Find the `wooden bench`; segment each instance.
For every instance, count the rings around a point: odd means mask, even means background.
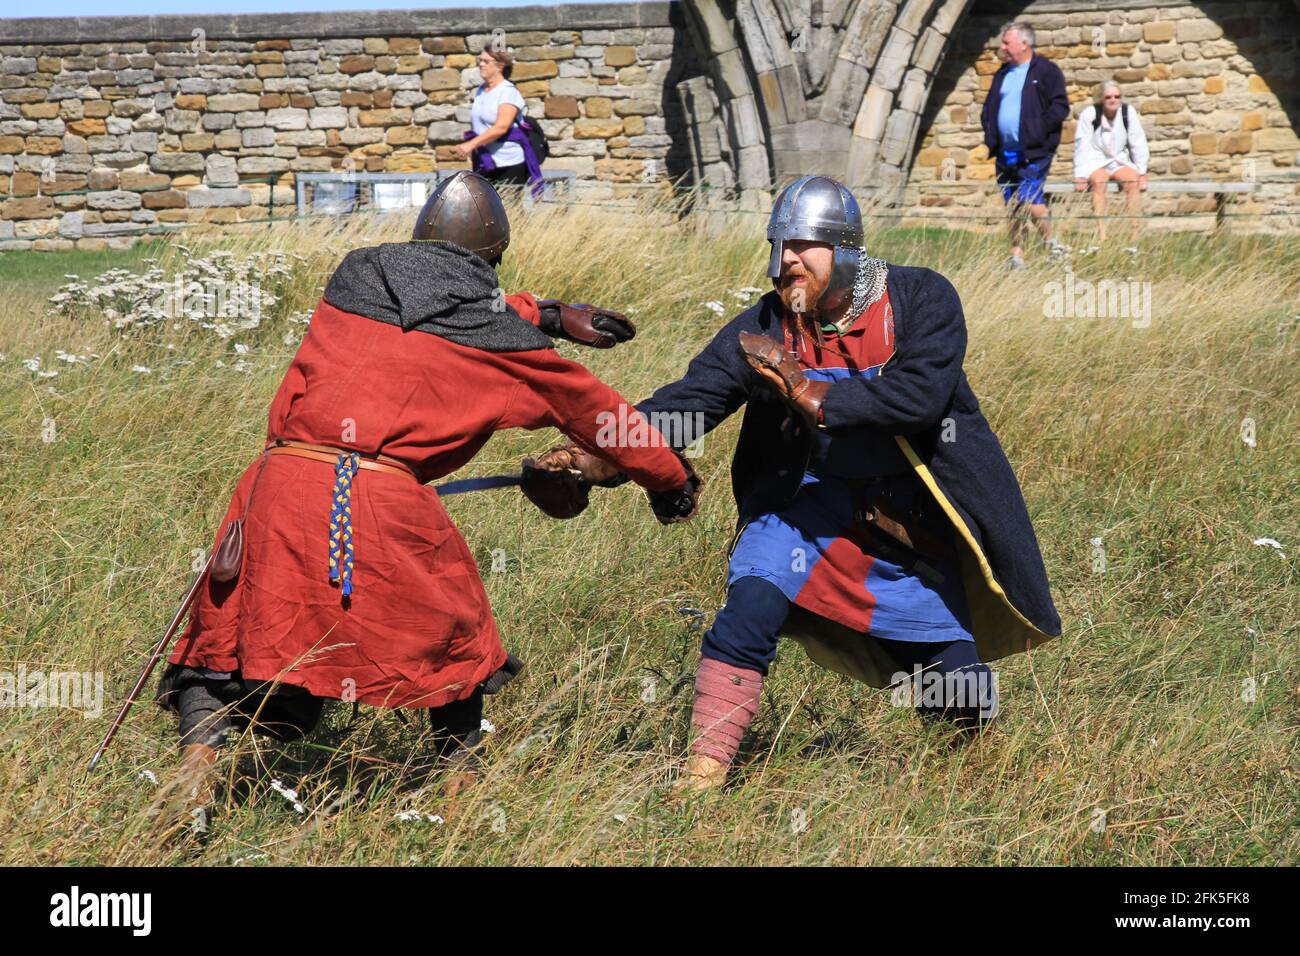
[[[1254,192],[1258,185],[1253,182],[1226,182],[1179,180],[1163,178],[1149,181],[1147,191],[1153,193],[1206,193],[1215,195],[1216,200],[1215,217],[1215,230],[1222,229],[1226,220],[1225,210],[1228,195]],[[1070,194],[1076,191],[1073,180],[1049,182],[1044,187],[1044,192],[1051,194]],[[1107,182],[1107,192],[1120,193],[1120,184],[1114,180]],[[1084,195],[1091,190],[1084,190],[1080,195]]]
[[[1250,192],[1256,190],[1257,184],[1252,182],[1219,182],[1160,179],[1148,181],[1148,192],[1191,192],[1224,194]],[[1069,193],[1075,190],[1073,180],[1066,182],[1059,181],[1047,183],[1044,188],[1048,193]],[[1119,183],[1112,180],[1107,183],[1108,192],[1119,192]]]

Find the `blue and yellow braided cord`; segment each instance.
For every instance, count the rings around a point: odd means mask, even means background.
[[[351,503],[352,481],[359,468],[359,455],[354,452],[340,452],[335,467],[335,480],[331,498],[331,511],[329,537],[329,564],[331,584],[342,582],[342,596],[352,595],[352,576],[354,561],[353,532],[351,521]]]

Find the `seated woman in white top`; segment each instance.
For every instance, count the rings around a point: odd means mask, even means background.
[[[475,148],[485,148],[496,168],[480,172],[497,187],[504,185],[525,186],[528,182],[528,171],[523,150],[519,144],[505,139],[516,119],[525,109],[525,101],[513,83],[508,80],[513,68],[513,57],[508,51],[487,46],[478,56],[478,68],[483,82],[476,90],[471,109],[471,124],[474,135],[456,147],[463,157],[469,158]]]
[[[1140,191],[1146,191],[1149,153],[1146,137],[1137,110],[1123,102],[1120,88],[1114,82],[1105,82],[1100,88],[1098,102],[1090,105],[1080,115],[1075,134],[1074,179],[1077,192],[1091,187],[1094,214],[1098,217],[1098,237],[1105,241],[1105,211],[1107,182],[1117,180],[1127,195],[1131,241],[1136,243],[1139,230]]]

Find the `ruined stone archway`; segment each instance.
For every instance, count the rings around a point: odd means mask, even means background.
[[[733,167],[735,187],[748,205],[781,181],[813,169],[837,176],[862,193],[895,199],[906,182],[923,111],[937,68],[970,0],[683,0],[705,56],[718,113],[701,120],[718,126],[700,135],[724,137]],[[688,105],[688,119],[702,122]]]
[[[958,0],[683,0],[709,71],[707,133],[722,145],[696,166],[704,181],[731,186],[750,207],[767,200],[769,190],[796,175],[816,171],[839,177],[859,194],[902,205],[915,160],[935,109],[932,98],[945,99],[939,68],[960,44],[955,43],[972,8],[1006,13],[1005,19],[1056,19],[1121,14],[1106,31],[1134,28],[1151,20],[1225,19],[1218,3],[1194,4],[1199,16],[1191,18],[1175,4],[1153,0],[1105,1],[1094,6],[1059,2]],[[1262,105],[1266,117],[1241,116],[1243,132],[1263,121],[1264,165],[1300,164],[1300,151],[1290,160],[1290,134],[1300,127],[1293,69],[1259,67],[1263,87],[1277,92],[1277,103]],[[1295,38],[1268,30],[1243,38],[1253,47],[1271,44],[1271,58],[1295,59]],[[1270,201],[1294,199],[1285,182],[1271,187]],[[1300,10],[1300,0],[1277,0],[1270,10]],[[1235,141],[1215,149],[1233,155],[1243,147]],[[1190,155],[1206,148],[1193,142],[1181,144]],[[1211,177],[1241,174],[1209,166]],[[704,78],[696,78],[695,100],[701,101]],[[1251,73],[1261,61],[1255,52],[1248,52]],[[704,169],[711,162],[727,165],[725,173]],[[687,108],[687,123],[698,121],[700,115]],[[1189,159],[1171,173],[1183,176]]]

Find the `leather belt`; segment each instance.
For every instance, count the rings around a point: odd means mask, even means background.
[[[340,454],[350,454],[353,450],[283,439],[275,439],[273,443],[267,446],[265,453],[269,455],[289,455],[324,462],[332,465],[336,463]],[[363,469],[400,475],[420,483],[420,480],[412,468],[399,460],[385,455],[365,456],[358,452],[359,458],[359,467]]]

